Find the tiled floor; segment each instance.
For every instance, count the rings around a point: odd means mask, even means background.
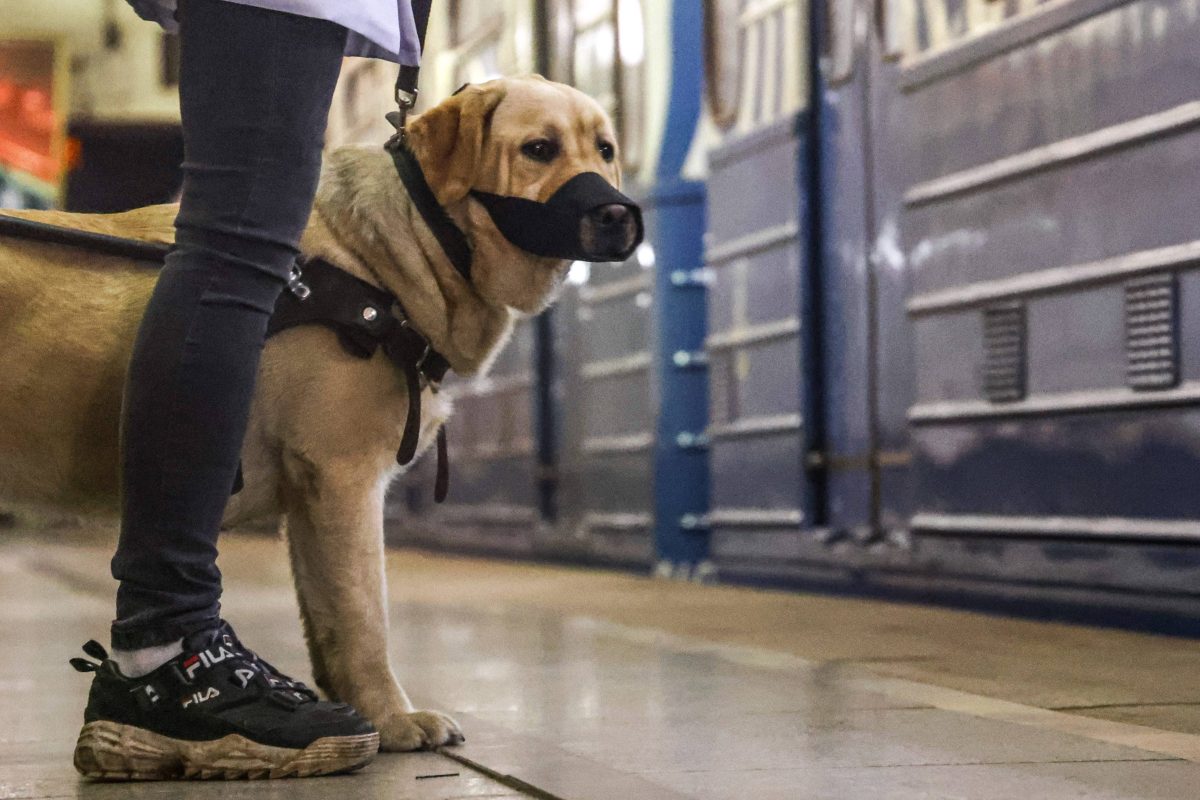
[[[736,799],[1039,800],[1200,797],[1200,742],[1193,708],[1200,700],[1200,647],[1197,642],[999,619],[938,609],[656,582],[621,575],[395,552],[389,556],[395,668],[418,703],[457,712],[469,742],[449,754],[385,755],[356,777],[220,786],[187,784],[185,796],[240,796],[436,798],[519,797],[520,781],[548,797],[606,800]],[[68,760],[88,680],[65,665],[83,640],[103,635],[110,612],[109,534],[60,531],[0,532],[0,617],[6,645],[0,649],[0,798],[182,796],[179,785],[99,786],[78,782]],[[222,544],[226,613],[246,640],[291,672],[307,674],[286,564],[277,541],[228,535]],[[416,775],[452,772],[454,777],[417,780]],[[1059,706],[1087,706],[1079,714],[1054,711]]]

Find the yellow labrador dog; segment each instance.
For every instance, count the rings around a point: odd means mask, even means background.
[[[612,123],[594,101],[572,88],[533,77],[498,80],[468,88],[411,121],[408,141],[438,202],[466,236],[473,252],[470,281],[457,272],[416,209],[386,150],[345,148],[329,155],[301,250],[320,258],[399,297],[412,323],[461,376],[482,374],[507,340],[517,315],[538,313],[552,301],[570,264],[563,258],[533,255],[502,234],[484,198],[499,195],[543,202],[580,174],[597,173],[613,186],[621,181]],[[273,513],[284,513],[292,568],[315,680],[329,696],[352,704],[377,725],[385,751],[444,745],[458,738],[457,724],[442,712],[416,711],[390,670],[383,549],[384,491],[400,470],[395,460],[408,406],[404,377],[380,351],[367,360],[347,354],[332,332],[317,325],[286,329],[266,343],[243,454],[244,489],[230,499],[225,518],[227,526]],[[69,246],[0,238],[0,346],[5,366],[0,388],[0,496],[7,501],[111,514],[117,510],[119,409],[124,378],[137,327],[157,276],[143,266]],[[112,216],[23,211],[20,215],[68,227],[158,242],[172,241],[174,206],[153,206]],[[641,234],[640,220],[599,231],[585,223],[579,235],[613,258],[632,249]],[[423,393],[419,451],[427,447],[451,411],[442,395]]]

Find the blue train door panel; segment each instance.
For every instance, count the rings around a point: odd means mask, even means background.
[[[734,0],[714,0],[707,7],[710,106],[722,139],[708,154],[708,231],[706,235],[706,264],[711,273],[706,349],[710,368],[710,418],[711,510],[708,516],[713,560],[723,575],[771,572],[800,556],[805,546],[804,529],[813,523],[814,494],[804,462],[812,429],[808,409],[812,367],[805,349],[807,252],[806,171],[805,129],[807,28],[802,2],[745,3]]]
[[[820,300],[824,430],[821,452],[815,459],[824,477],[826,518],[831,540],[846,539],[858,550],[854,559],[862,565],[885,563],[899,567],[888,545],[907,545],[912,482],[910,433],[906,415],[913,393],[912,327],[904,308],[910,280],[898,211],[909,154],[927,136],[927,123],[903,116],[910,111],[898,91],[897,51],[891,43],[899,9],[860,0],[828,0],[817,8],[820,44],[818,110],[815,132],[820,141],[820,170],[813,189],[823,197],[819,211]]]
[[[861,27],[868,12],[860,0],[827,0],[819,34],[821,43],[819,104],[812,128],[819,152],[819,164],[811,190],[820,197],[816,250],[819,266],[817,307],[819,328],[822,437],[812,460],[825,490],[823,523],[832,539],[867,540],[874,534],[877,478],[875,461],[876,439],[872,416],[873,374],[871,362],[875,308],[872,296],[874,278],[868,250],[874,224],[870,204],[871,171],[869,115],[869,71]]]
[[[860,6],[861,13],[874,15],[863,55],[868,68],[867,164],[870,171],[870,189],[866,198],[870,292],[871,383],[870,388],[873,499],[871,520],[874,540],[905,553],[900,560],[908,562],[914,481],[911,430],[907,416],[915,394],[916,371],[913,324],[904,301],[913,291],[908,222],[903,215],[903,195],[912,170],[911,153],[931,146],[928,129],[903,87],[904,26],[912,19],[913,7],[893,0]]]

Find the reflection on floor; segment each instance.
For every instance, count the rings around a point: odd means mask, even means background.
[[[1200,643],[883,603],[666,583],[615,574],[393,552],[390,557],[394,665],[417,703],[457,712],[469,741],[451,754],[385,755],[357,776],[303,781],[187,787],[187,796],[249,796],[407,798],[521,797],[521,781],[537,796],[605,800],[697,798],[702,800],[992,798],[1196,798],[1200,791]],[[180,796],[178,785],[102,786],[78,782],[68,762],[88,682],[65,665],[82,641],[105,633],[113,588],[107,570],[112,534],[91,530],[0,531],[0,616],[5,644],[0,650],[0,798]],[[228,535],[222,544],[226,615],[251,645],[292,673],[308,674],[283,550],[272,538]]]

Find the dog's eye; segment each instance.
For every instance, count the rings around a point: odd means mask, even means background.
[[[532,159],[540,162],[547,163],[551,161],[558,155],[559,149],[558,145],[552,141],[545,139],[528,142],[520,148],[523,154]]]
[[[602,141],[597,143],[597,148],[605,162],[611,162],[615,156],[615,147],[609,142]]]

